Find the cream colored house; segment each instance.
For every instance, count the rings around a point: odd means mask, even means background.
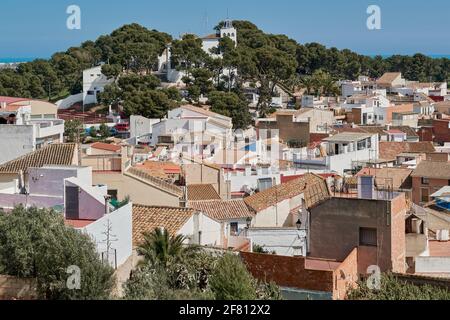
[[[160,177],[154,175],[140,167],[133,167],[131,159],[133,154],[131,146],[121,146],[121,152],[112,151],[114,146],[108,147],[101,145],[94,145],[85,150],[81,161],[83,166],[91,166],[93,169],[93,183],[96,185],[107,185],[109,195],[118,200],[123,200],[128,196],[133,203],[139,203],[145,205],[183,207],[185,206],[185,189],[172,183]]]

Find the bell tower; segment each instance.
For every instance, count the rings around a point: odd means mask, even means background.
[[[235,42],[236,46],[237,44],[237,31],[233,26],[232,20],[228,19],[226,21],[225,19],[224,25],[220,30],[220,36],[221,38],[228,37]]]

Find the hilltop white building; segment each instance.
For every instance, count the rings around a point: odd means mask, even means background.
[[[102,66],[94,67],[83,71],[83,105],[95,104],[98,103],[97,95],[101,92],[103,92],[106,85],[110,84],[115,80],[109,79],[101,72]]]
[[[233,24],[231,20],[226,20],[223,27],[215,33],[206,36],[201,38],[202,42],[202,47],[205,52],[216,58],[220,57],[222,55],[211,52],[211,50],[219,46],[220,39],[228,37],[237,45],[237,29],[233,27]],[[158,71],[161,73],[166,73],[168,82],[178,84],[182,84],[182,79],[185,75],[185,73],[176,69],[172,64],[171,59],[171,53],[170,46],[169,46],[158,59]],[[224,76],[229,76],[236,72],[236,70],[230,70],[226,69],[222,72]]]

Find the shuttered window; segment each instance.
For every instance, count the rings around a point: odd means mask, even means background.
[[[360,228],[359,235],[360,233],[360,245],[363,246],[377,246],[377,229],[367,228]]]

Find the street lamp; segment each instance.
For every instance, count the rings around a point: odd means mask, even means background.
[[[251,226],[252,219],[249,217],[246,219],[247,224],[247,228],[248,230]]]
[[[302,223],[300,219],[298,219],[298,221],[296,223],[297,228],[300,232],[302,225]]]

